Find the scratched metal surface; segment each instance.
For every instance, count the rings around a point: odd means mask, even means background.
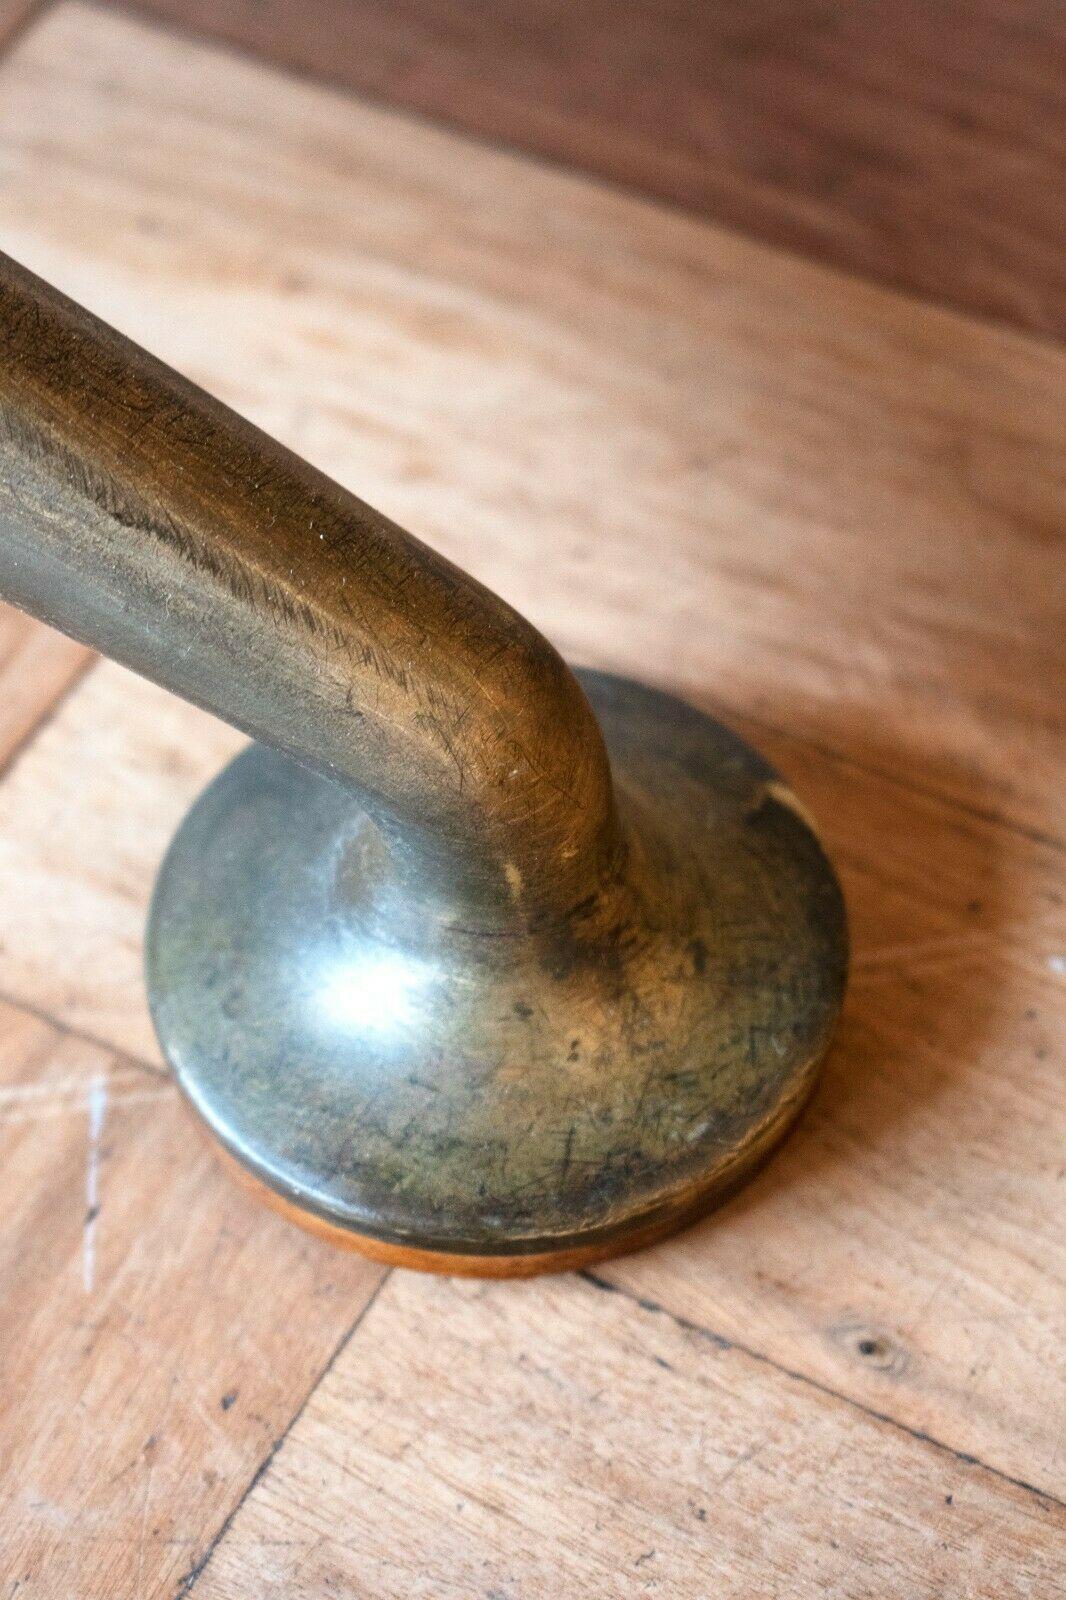
[[[226,1147],[276,1192],[327,1220],[397,1245],[476,1254],[537,1252],[605,1242],[731,1187],[787,1128],[811,1087],[841,1003],[847,965],[843,905],[831,867],[770,766],[728,730],[672,698],[604,674],[579,675],[603,728],[629,832],[625,880],[529,930],[516,879],[513,916],[505,926],[464,927],[461,904],[440,917],[397,876],[375,828],[345,790],[255,746],[224,772],[183,825],[162,872],[148,933],[150,995],[159,1036],[187,1095]]]

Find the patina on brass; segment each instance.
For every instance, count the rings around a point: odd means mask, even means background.
[[[839,1010],[846,974],[846,925],[838,884],[814,834],[771,767],[722,726],[673,698],[604,673],[571,673],[551,646],[504,602],[311,467],[11,261],[0,260],[0,593],[232,723],[256,740],[203,794],[176,836],[157,883],[147,941],[149,998],[162,1046],[186,1095],[239,1170],[303,1224],[382,1258],[441,1270],[504,1274],[570,1265],[642,1244],[702,1212],[750,1174],[790,1125],[807,1096]]]

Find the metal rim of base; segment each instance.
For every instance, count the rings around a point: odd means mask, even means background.
[[[638,1217],[602,1235],[589,1237],[586,1241],[528,1253],[459,1253],[425,1248],[358,1232],[299,1205],[257,1176],[211,1133],[187,1099],[187,1110],[222,1170],[257,1202],[305,1232],[339,1250],[353,1252],[379,1264],[444,1276],[504,1279],[517,1279],[576,1270],[646,1249],[698,1223],[734,1197],[763,1169],[794,1129],[816,1087],[823,1056],[812,1062],[808,1084],[763,1143],[750,1150],[738,1151],[736,1164],[727,1175],[718,1174],[704,1187],[681,1198],[669,1213],[652,1219]]]

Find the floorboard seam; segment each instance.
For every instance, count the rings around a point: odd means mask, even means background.
[[[393,1269],[386,1267],[369,1297],[339,1341],[282,1432],[273,1442],[235,1504],[226,1516],[201,1557],[179,1581],[174,1600],[185,1600],[200,1579],[245,1503],[265,1476],[282,1447],[300,1420],[321,1384],[329,1375],[376,1302]]]
[[[24,12],[4,27],[0,27],[0,61],[15,48],[30,28],[34,27],[53,6],[57,0],[31,0]]]
[[[146,1074],[157,1080],[169,1080],[170,1074],[166,1069],[118,1046],[104,1038],[70,1025],[44,1007],[0,989],[0,1003],[33,1017],[62,1036],[107,1052],[119,1064],[128,1066]]]
[[[959,1450],[925,1431],[911,1426],[809,1375],[780,1363],[764,1353],[739,1341],[718,1333],[671,1310],[661,1303],[616,1284],[589,1269],[578,1270],[577,1276],[599,1291],[621,1296],[647,1312],[664,1316],[682,1330],[700,1338],[722,1351],[736,1351],[782,1375],[813,1389],[825,1396],[847,1405],[869,1419],[887,1425],[913,1439],[930,1446],[964,1465],[971,1466],[1034,1497],[1047,1509],[1054,1507],[1066,1510],[1066,1503],[1053,1493],[1004,1471],[967,1452]]]
[[[756,227],[731,220],[725,210],[708,211],[682,199],[664,194],[639,179],[631,182],[575,158],[474,126],[445,111],[422,108],[383,88],[356,85],[285,56],[272,55],[264,45],[158,11],[135,0],[103,0],[109,8],[130,21],[204,48],[214,49],[244,63],[384,113],[401,117],[434,133],[454,136],[489,153],[524,162],[563,179],[585,183],[594,189],[650,207],[673,219],[693,223],[845,281],[1000,335],[1022,339],[1057,353],[1064,347],[1054,331],[1039,331],[1006,311],[983,310],[949,296],[897,281],[888,270],[878,271],[838,261],[818,249],[772,239]]]
[[[1043,831],[1029,824],[940,788],[935,784],[912,778],[873,762],[865,761],[847,750],[825,742],[806,732],[793,730],[756,715],[740,705],[718,701],[699,694],[694,698],[687,693],[683,683],[674,685],[664,682],[654,685],[688,703],[696,705],[731,728],[740,723],[814,753],[822,758],[875,778],[884,784],[933,802],[948,811],[953,811],[1016,835],[1031,843],[1050,848],[1060,853],[1066,852],[1066,839]]]

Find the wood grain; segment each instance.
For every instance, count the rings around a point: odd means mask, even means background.
[[[275,1455],[268,1457],[364,1300],[359,1268],[258,1214],[210,1173],[164,1094],[103,1124],[135,1130],[101,1165],[94,1294],[105,1302],[99,1370],[80,1364],[88,1108],[23,1126],[0,1180],[14,1185],[16,1228],[0,1276],[23,1393],[8,1442],[20,1495],[38,1472],[43,1503],[0,1512],[0,1548],[29,1553],[30,1595],[137,1593],[171,1594],[223,1530],[195,1594],[520,1593],[549,1589],[558,1570],[574,1592],[759,1593],[1053,1595],[1048,1493],[1062,1494],[1062,1100],[1053,1076],[1063,1034],[1060,500],[1063,358],[1058,351],[848,281],[689,221],[95,11],[63,7],[30,32],[0,70],[1,242],[497,586],[577,657],[662,682],[733,721],[775,759],[821,825],[843,875],[855,932],[856,982],[823,1091],[790,1145],[751,1189],[691,1236],[612,1268],[612,1279],[478,1290],[394,1276]],[[105,663],[65,698],[0,783],[0,990],[83,1035],[58,1039],[21,1014],[0,1054],[19,1089],[63,1075],[117,1074],[116,1098],[158,1064],[143,1002],[139,945],[152,876],[179,815],[241,740],[209,718]],[[253,1380],[262,1423],[218,1399]],[[182,1405],[165,1412],[176,1349]],[[155,1474],[144,1441],[171,1440]]]
[[[0,51],[8,47],[23,29],[32,21],[34,14],[41,10],[47,0],[0,0]]]
[[[12,760],[40,720],[78,680],[93,660],[90,651],[0,602],[0,775]]]
[[[640,202],[524,163],[108,15],[64,6],[29,34],[0,74],[0,224],[9,252],[139,339],[513,600],[573,658],[642,675],[853,753],[879,739],[887,770],[1061,838],[1062,586],[1049,581],[1049,554],[1061,535],[1064,354],[846,280]]]
[[[4,1404],[0,1418],[0,1577],[5,1595],[107,1596],[169,1593],[199,1557],[365,1307],[380,1275],[371,1264],[323,1251],[249,1202],[222,1179],[167,1078],[114,1052],[62,1034],[11,1005],[0,1005],[0,1201],[5,1219],[0,1250],[0,1342]]]
[[[643,0],[594,0],[577,8],[531,0],[307,0],[298,8],[276,0],[139,0],[139,10],[258,52],[267,58],[688,207],[702,215],[889,284],[1061,338],[1066,330],[1066,210],[1063,206],[1066,32],[1061,11],[1035,0],[878,0],[860,5],[809,0],[649,5]]]
[[[1057,1175],[1066,1128],[1061,1093],[1063,911],[1060,852],[792,740],[764,734],[761,743],[816,815],[841,873],[852,921],[855,971],[842,1030],[815,1105],[770,1169],[724,1211],[674,1243],[597,1270],[613,1281],[1012,1475],[1055,1492],[1066,1488],[1059,1421],[1066,1405],[1066,1376],[1056,1355],[1066,1274],[1064,1187]],[[232,731],[108,662],[98,666],[32,744],[0,790],[0,876],[14,904],[0,953],[0,989],[129,1054],[159,1061],[143,995],[140,941],[155,869],[181,812],[241,741]]]
[[[1062,1511],[887,1425],[847,1411],[834,1400],[663,1316],[571,1279],[476,1289],[449,1282],[429,1284],[395,1273],[354,1341],[319,1387],[276,1461],[246,1501],[196,1587],[197,1600],[323,1596],[381,1597],[660,1594],[679,1597],[774,1595],[917,1599],[962,1593],[976,1600],[1055,1594],[1064,1525]]]
[[[144,998],[142,943],[149,890],[167,844],[193,797],[245,741],[231,729],[106,661],[98,665],[26,751],[0,790],[0,880],[20,911],[0,937],[0,990],[42,1009],[79,1032],[151,1064],[162,1065]]]

